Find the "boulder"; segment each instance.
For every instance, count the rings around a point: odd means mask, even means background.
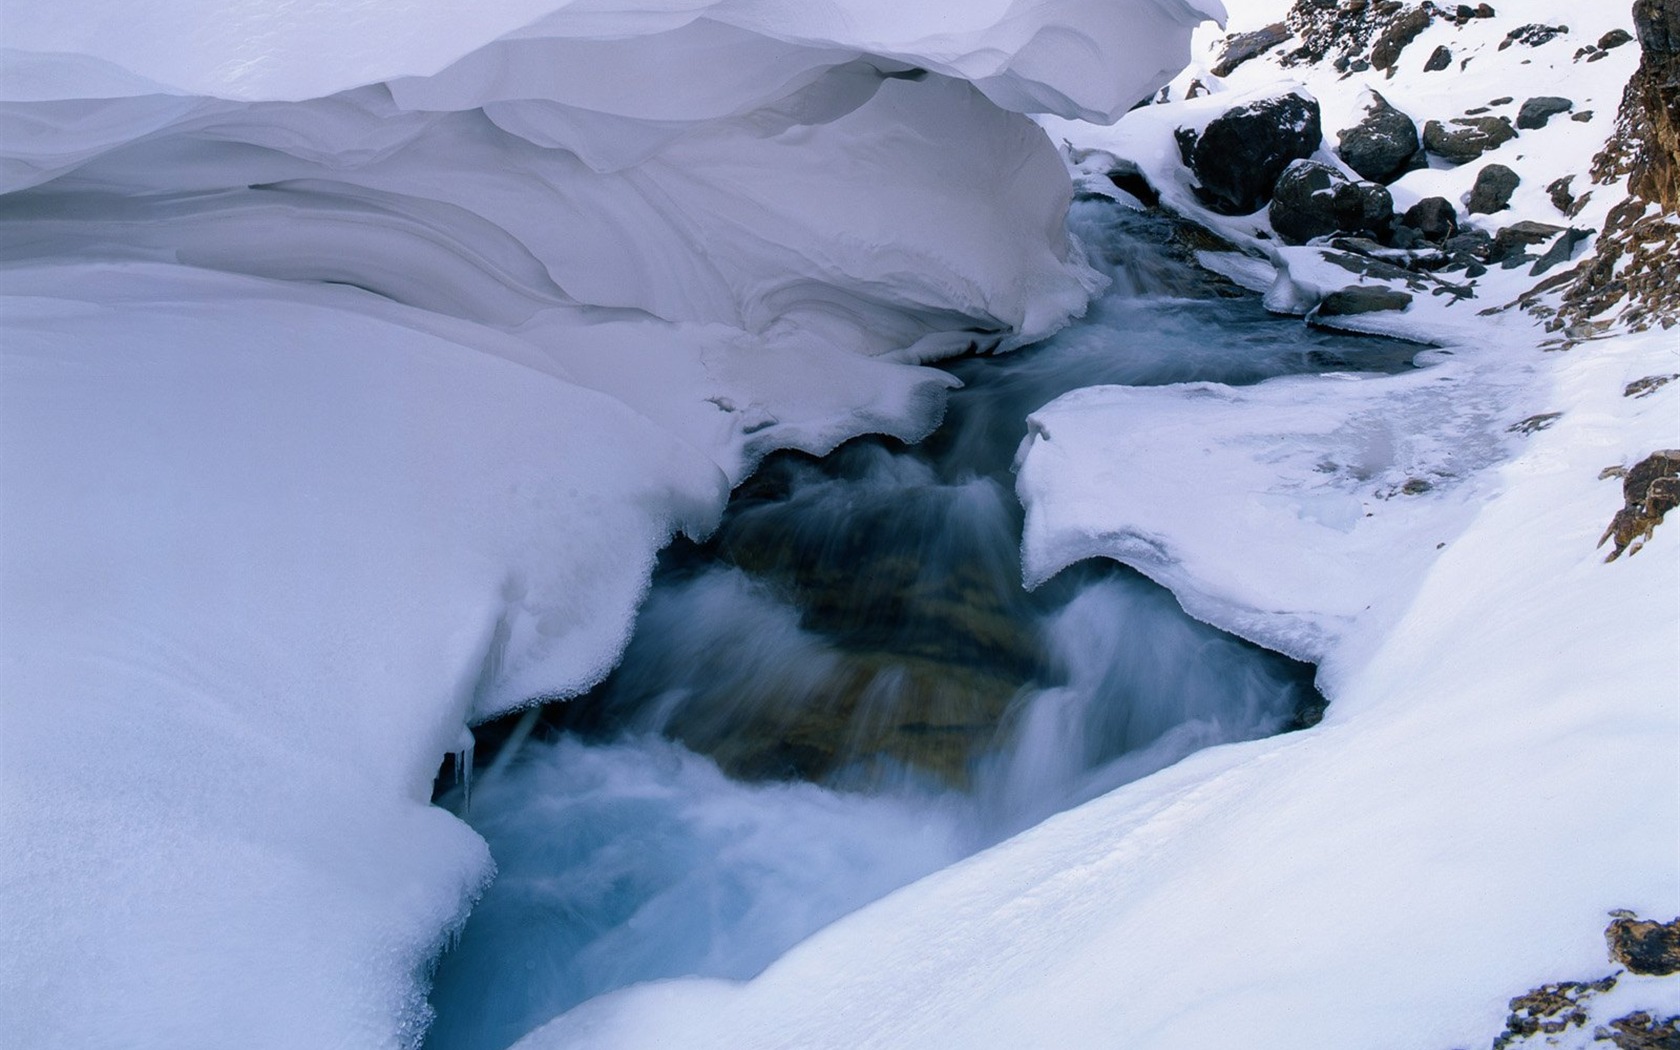
[[[1414,299],[1410,293],[1383,286],[1365,286],[1355,285],[1332,293],[1319,303],[1313,312],[1316,318],[1346,316],[1385,311],[1404,311]]]
[[[1574,103],[1571,99],[1553,96],[1541,96],[1528,99],[1520,108],[1516,123],[1517,129],[1530,130],[1544,128],[1552,116],[1572,111]]]
[[[1456,235],[1458,228],[1456,208],[1444,198],[1436,196],[1420,200],[1405,212],[1401,220],[1402,224],[1418,231],[1425,240],[1441,243]]]
[[[1425,72],[1433,72],[1446,70],[1450,67],[1453,57],[1451,50],[1443,45],[1436,48],[1427,60],[1423,68]]]
[[[1254,31],[1233,36],[1227,40],[1220,61],[1210,72],[1214,77],[1226,77],[1243,63],[1288,40],[1293,35],[1284,23],[1278,22]]]
[[[1503,265],[1508,268],[1536,258],[1527,249],[1551,240],[1565,231],[1564,227],[1527,220],[1523,220],[1498,230],[1487,250],[1486,258],[1489,263]]]
[[[1459,118],[1451,121],[1451,127],[1433,119],[1425,124],[1422,139],[1425,148],[1450,163],[1461,164],[1476,160],[1485,152],[1515,138],[1517,134],[1508,118],[1486,116]]]
[[[1314,161],[1300,160],[1290,165],[1278,180],[1268,212],[1273,228],[1286,243],[1301,244],[1318,237],[1339,233],[1363,234],[1381,240],[1386,240],[1393,216],[1392,199],[1385,187],[1371,182],[1352,183],[1336,169]]]
[[[1633,41],[1633,35],[1624,29],[1617,28],[1609,31],[1600,38],[1597,45],[1602,51],[1608,51]]]
[[[1338,153],[1344,162],[1364,179],[1386,183],[1404,173],[1421,146],[1417,128],[1410,117],[1390,104],[1378,92],[1370,91],[1367,97],[1364,118],[1353,127],[1340,132]]]
[[[1248,215],[1266,204],[1279,177],[1291,162],[1311,156],[1320,146],[1322,134],[1318,101],[1300,94],[1290,93],[1237,106],[1214,119],[1199,136],[1181,129],[1178,136],[1181,153],[1199,182],[1198,195],[1209,208],[1225,214]]]
[[[1517,173],[1505,165],[1494,163],[1481,168],[1469,196],[1467,209],[1470,214],[1490,214],[1506,209],[1515,190],[1521,181]]]

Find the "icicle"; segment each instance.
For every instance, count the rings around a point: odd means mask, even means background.
[[[463,812],[470,810],[470,799],[474,752],[476,742],[470,727],[463,725],[454,756],[455,774],[463,796]]]

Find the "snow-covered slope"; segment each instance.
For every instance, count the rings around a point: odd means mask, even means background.
[[[371,1046],[412,1044],[424,1023],[423,968],[488,872],[482,842],[428,801],[431,776],[470,718],[588,686],[616,660],[656,551],[674,530],[707,531],[730,485],[771,447],[824,449],[859,431],[920,435],[937,419],[948,380],[919,362],[975,344],[1007,347],[1049,333],[1082,307],[1096,280],[1063,233],[1068,176],[1027,109],[1112,118],[1181,63],[1198,11],[1182,0],[797,5],[731,0],[639,4],[513,0],[488,4],[9,4],[0,66],[4,371],[0,386],[0,822],[0,1007],[7,1044],[34,1046]]]

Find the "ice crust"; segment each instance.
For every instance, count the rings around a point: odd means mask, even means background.
[[[482,841],[427,802],[432,774],[467,720],[587,687],[616,660],[656,551],[674,531],[706,532],[731,486],[770,448],[824,450],[861,431],[917,437],[936,423],[950,379],[921,363],[972,346],[1005,350],[1062,326],[1099,283],[1062,228],[1071,187],[1052,146],[1023,110],[1111,120],[1180,65],[1201,9],[1180,0],[949,3],[579,2],[11,4],[0,63],[0,278],[6,329],[0,403],[0,649],[3,683],[0,992],[8,1041],[34,1046],[409,1046],[424,1027],[423,967],[489,872]]]

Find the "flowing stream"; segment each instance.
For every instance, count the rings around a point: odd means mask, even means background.
[[[1069,222],[1113,284],[1082,321],[1035,348],[952,364],[962,381],[940,430],[916,448],[863,438],[823,458],[775,455],[736,493],[719,533],[704,545],[680,543],[667,552],[620,668],[592,694],[479,728],[481,775],[467,807],[459,788],[441,794],[488,840],[499,874],[435,974],[431,1050],[498,1050],[585,999],[637,982],[678,975],[749,978],[816,929],[897,888],[1081,802],[1211,745],[1254,738],[1315,723],[1323,708],[1310,668],[1189,619],[1169,594],[1132,571],[1105,562],[1077,565],[1031,594],[1019,585],[1020,514],[1009,469],[1029,413],[1069,389],[1102,384],[1251,383],[1287,373],[1408,368],[1416,345],[1326,333],[1266,313],[1255,298],[1192,266],[1188,230],[1099,201],[1080,201]]]

